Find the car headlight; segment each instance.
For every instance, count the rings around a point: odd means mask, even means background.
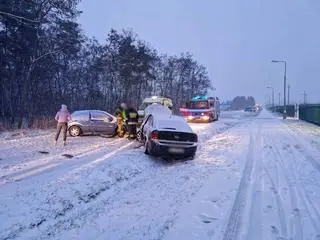
[[[192,120],[193,119],[193,115],[192,117],[191,115],[187,117],[188,120]]]
[[[209,120],[209,116],[202,116],[202,119],[205,120]]]

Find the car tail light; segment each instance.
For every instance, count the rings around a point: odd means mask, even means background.
[[[159,131],[153,131],[151,134],[151,139],[154,140],[158,140],[159,139],[158,132]]]

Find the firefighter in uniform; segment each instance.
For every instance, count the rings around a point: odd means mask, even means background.
[[[126,133],[126,129],[125,124],[127,119],[126,117],[126,113],[127,107],[125,103],[121,103],[120,107],[116,109],[117,127],[118,125],[117,132],[118,136],[122,138]]]
[[[136,139],[137,133],[138,115],[138,113],[136,109],[132,106],[131,106],[127,109],[126,113],[127,119],[127,128],[129,136],[127,137],[130,139]]]

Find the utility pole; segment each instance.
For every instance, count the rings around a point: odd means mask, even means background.
[[[290,105],[290,89],[291,87],[289,83],[288,86],[288,97],[287,104]]]
[[[283,119],[286,119],[287,115],[286,108],[286,89],[287,91],[286,84],[286,67],[287,69],[286,65],[286,61],[284,61],[285,66],[284,79],[284,108],[283,115]]]
[[[274,111],[275,101],[275,89],[271,86],[267,86],[267,88],[272,90],[272,111]]]
[[[304,104],[306,104],[307,94],[305,90],[303,94],[304,98]]]
[[[279,101],[279,106],[281,106],[281,92],[278,93]]]
[[[286,77],[287,65],[286,61],[280,60],[282,61],[276,60],[272,60],[273,63],[284,63],[284,89],[283,87],[284,91],[284,97],[283,102],[284,106],[283,115],[283,119],[286,119],[287,112],[286,111],[286,93],[287,89],[286,84]]]

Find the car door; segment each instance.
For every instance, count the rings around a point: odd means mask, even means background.
[[[79,118],[81,122],[81,126],[83,134],[84,133],[88,133],[90,131],[90,127],[91,123],[90,124],[90,119],[89,115],[90,117],[89,111],[81,111],[81,117]]]
[[[71,119],[72,117],[71,123],[70,121],[69,126],[73,125],[80,126],[81,129],[84,134],[90,132],[90,122],[89,111],[77,111],[73,113],[72,114]]]
[[[114,124],[113,119],[111,116],[104,112],[96,111],[91,111],[90,114],[90,118],[91,126],[90,128],[91,132],[108,133],[113,134],[114,130],[115,122]]]
[[[146,121],[144,125],[143,126],[142,133],[143,131],[143,136],[144,136],[146,140],[148,140],[152,131],[153,118],[152,115],[149,115],[149,116]]]

